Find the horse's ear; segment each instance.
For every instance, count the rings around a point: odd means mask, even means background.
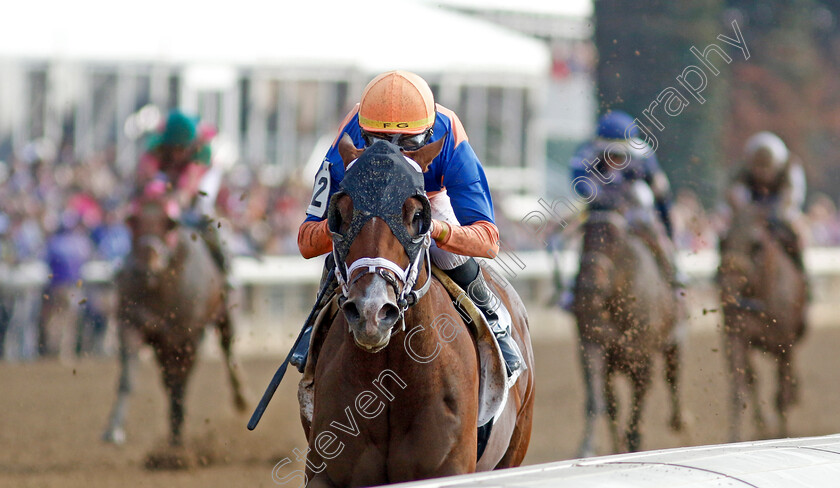
[[[422,168],[423,172],[426,172],[434,159],[438,156],[442,148],[444,142],[444,138],[442,138],[437,141],[426,145],[415,151],[405,151],[405,155],[415,161]]]
[[[345,170],[349,164],[360,156],[365,150],[356,148],[352,139],[345,131],[340,140],[338,146],[339,153],[343,161]]]

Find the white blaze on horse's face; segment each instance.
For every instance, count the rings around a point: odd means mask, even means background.
[[[344,316],[357,345],[368,352],[377,352],[388,345],[392,331],[400,317],[399,309],[396,303],[393,287],[378,273],[368,273],[361,277],[350,288],[347,299],[343,305]]]
[[[160,274],[168,267],[170,255],[166,246],[163,241],[155,236],[144,236],[140,238],[141,249],[141,255],[145,257],[144,263],[146,271],[154,275]]]
[[[172,250],[167,244],[168,235],[174,228],[176,224],[166,213],[161,202],[153,202],[143,206],[138,213],[129,217],[128,224],[132,234],[132,245],[135,250],[133,254],[135,259],[133,264],[137,269],[146,273],[150,278],[155,278],[162,273],[169,267],[172,256]]]

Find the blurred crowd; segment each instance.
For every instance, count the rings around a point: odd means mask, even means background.
[[[115,302],[112,289],[95,278],[118,268],[130,249],[130,235],[124,221],[133,189],[132,178],[117,173],[112,152],[78,162],[69,156],[46,157],[35,147],[9,163],[0,163],[0,359],[29,360],[42,356],[71,360],[79,354],[106,355],[113,353],[116,346],[113,327],[109,327]],[[227,174],[217,202],[218,216],[226,229],[228,251],[234,255],[289,254],[297,252],[296,235],[311,189],[307,185],[291,181],[275,182],[270,173],[255,171],[243,164],[236,164]]]
[[[674,241],[679,250],[697,251],[717,247],[718,237],[725,229],[727,210],[723,206],[710,210],[704,208],[695,194],[691,190],[681,189],[675,196],[672,213],[674,224]],[[827,247],[840,246],[840,214],[834,201],[826,194],[818,193],[811,196],[805,208],[802,223],[805,245],[815,247]]]
[[[29,360],[42,356],[58,356],[70,360],[79,354],[110,355],[117,345],[110,319],[115,301],[112,289],[91,278],[88,263],[97,263],[100,271],[113,272],[130,250],[130,235],[123,222],[132,190],[132,179],[116,172],[113,154],[107,152],[81,162],[67,156],[43,157],[35,149],[8,163],[0,163],[0,359]],[[269,167],[256,170],[244,164],[236,164],[227,172],[217,202],[218,214],[227,230],[227,248],[232,255],[297,254],[296,236],[311,192],[311,184],[296,178],[279,178]],[[714,248],[723,225],[722,211],[705,209],[690,190],[680,190],[675,196],[673,208],[675,243],[680,249],[695,251]],[[805,214],[808,246],[840,246],[840,217],[835,202],[825,194],[811,195]],[[542,247],[520,222],[507,218],[497,208],[497,218],[505,249],[538,250]]]

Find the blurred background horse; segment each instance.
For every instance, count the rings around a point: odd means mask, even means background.
[[[116,281],[119,296],[118,319],[121,369],[117,394],[104,437],[108,442],[121,443],[125,441],[124,423],[128,400],[136,370],[138,349],[144,343],[151,345],[160,366],[163,382],[169,401],[170,446],[183,445],[182,429],[186,388],[205,329],[209,324],[216,327],[233,391],[235,407],[241,411],[247,408],[240,373],[232,356],[233,329],[226,301],[225,281],[202,239],[197,236],[196,231],[178,225],[173,218],[175,212],[172,201],[161,198],[141,198],[127,222],[132,232],[132,250]]]
[[[665,373],[671,400],[671,429],[680,430],[683,424],[678,388],[680,357],[680,346],[675,333],[678,309],[674,291],[650,249],[639,236],[635,235],[630,224],[619,211],[597,210],[591,212],[583,227],[583,243],[572,308],[577,321],[580,343],[581,361],[586,391],[584,435],[578,454],[583,457],[595,455],[595,423],[599,415],[608,414],[613,452],[636,451],[641,448],[641,419],[646,394],[650,385],[655,354],[662,353],[665,359]],[[613,383],[615,373],[623,373],[629,377],[632,387],[632,404],[626,429],[622,436],[618,428],[619,406]]]
[[[729,440],[734,441],[742,440],[741,415],[747,404],[747,393],[752,401],[753,414],[759,436],[767,436],[766,424],[761,411],[756,384],[756,373],[748,353],[754,348],[772,355],[776,362],[778,388],[774,405],[778,416],[778,436],[787,437],[787,415],[789,408],[797,399],[797,379],[792,367],[794,348],[804,334],[806,327],[807,284],[805,273],[799,269],[774,235],[771,223],[762,209],[751,205],[743,205],[735,208],[729,231],[720,241],[720,262],[718,277],[724,320],[724,342],[731,383]]]

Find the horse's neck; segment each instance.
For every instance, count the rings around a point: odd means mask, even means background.
[[[583,248],[583,253],[598,253],[611,258],[621,252],[623,248],[627,247],[628,234],[625,227],[620,227],[616,222],[608,220],[601,220],[596,223],[590,224],[586,227],[584,235]]]
[[[763,259],[756,263],[760,279],[754,285],[758,295],[772,300],[774,296],[787,293],[788,287],[799,271],[790,255],[784,250],[780,241],[768,233],[764,240],[764,246]]]

